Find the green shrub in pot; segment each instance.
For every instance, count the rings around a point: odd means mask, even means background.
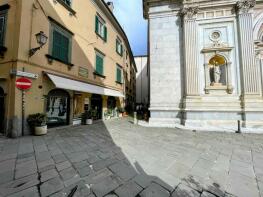
[[[47,119],[46,114],[40,113],[36,113],[38,114],[32,114],[28,116],[27,121],[29,125],[32,128],[30,129],[34,129],[34,134],[37,135],[43,135],[47,133]]]

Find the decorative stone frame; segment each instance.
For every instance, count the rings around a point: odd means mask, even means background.
[[[216,90],[220,91],[225,90],[228,94],[232,94],[233,93],[232,76],[231,67],[232,63],[229,58],[230,56],[231,50],[234,48],[230,47],[226,47],[222,48],[205,48],[201,51],[204,55],[204,61],[205,83],[205,92],[206,94],[210,94],[211,91],[216,91]],[[226,85],[222,86],[211,86],[210,76],[209,67],[209,63],[210,59],[214,57],[216,55],[221,56],[225,59],[226,63]]]

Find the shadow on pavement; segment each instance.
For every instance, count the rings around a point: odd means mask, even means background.
[[[0,181],[0,196],[57,196],[68,196],[74,187],[78,185],[77,190],[73,196],[102,197],[170,197],[194,197],[199,196],[204,197],[225,196],[225,192],[220,190],[220,186],[215,183],[205,187],[203,186],[192,177],[185,179],[178,185],[174,188],[158,177],[147,174],[138,162],[132,163],[128,160],[122,149],[115,144],[109,132],[103,122],[89,126],[67,127],[54,129],[50,130],[47,136],[37,137],[30,136],[14,140],[11,144],[7,145],[11,140],[9,139],[1,140],[1,156],[5,151],[16,150],[17,152],[16,156],[12,158],[0,159],[0,165],[8,170],[13,169],[13,175],[12,180]],[[15,165],[14,168],[1,165],[2,163],[11,160],[10,165]],[[0,171],[0,177],[4,174],[3,167]]]

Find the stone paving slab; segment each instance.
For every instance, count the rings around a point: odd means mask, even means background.
[[[210,133],[202,132],[196,133],[174,129],[146,128],[131,124],[128,119],[118,119],[99,123],[89,126],[67,127],[49,130],[48,135],[44,136],[29,136],[17,139],[0,138],[0,196],[23,197],[45,196],[66,197],[77,184],[79,186],[74,196],[101,197],[160,197],[165,196],[178,197],[216,197],[263,197],[263,135],[249,134]]]

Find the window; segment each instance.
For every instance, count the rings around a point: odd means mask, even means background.
[[[7,12],[5,9],[4,11],[0,11],[0,46],[4,46],[5,44],[5,38],[6,26]]]
[[[96,74],[103,76],[104,74],[104,55],[100,54],[102,53],[96,52],[96,69],[95,67]]]
[[[95,20],[95,30],[96,34],[100,36],[106,43],[107,40],[107,28],[105,24],[105,21],[100,17],[96,15]]]
[[[66,5],[71,6],[71,0],[60,0],[63,1]]]
[[[71,46],[72,34],[69,33],[69,32],[64,29],[53,23],[52,24],[52,30],[51,34],[52,38],[52,52],[51,52],[53,57],[63,62],[67,63],[71,61]]]
[[[120,67],[117,63],[116,72],[116,82],[121,83],[122,83],[122,70],[121,65]]]
[[[123,47],[121,42],[117,37],[116,42],[116,52],[120,55],[122,56],[123,54]]]

